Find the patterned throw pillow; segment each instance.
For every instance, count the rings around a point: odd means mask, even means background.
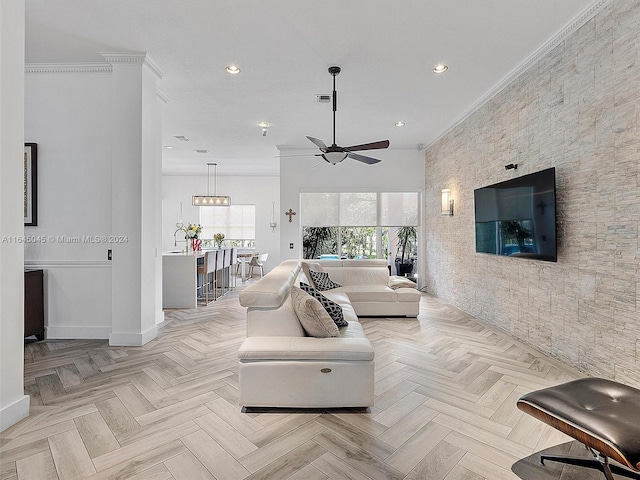
[[[344,318],[342,307],[325,296],[311,286],[304,283],[300,283],[300,289],[307,293],[318,300],[338,327],[344,327],[348,325],[348,323]]]
[[[290,294],[292,307],[301,324],[307,335],[320,338],[335,337],[339,336],[339,330],[331,318],[318,301],[307,293],[292,285]]]
[[[318,272],[313,270],[309,270],[309,274],[314,285],[317,290],[322,291],[328,290],[336,288],[343,286],[333,281],[329,278],[329,274],[326,272]]]

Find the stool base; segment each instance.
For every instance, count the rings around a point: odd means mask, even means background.
[[[640,474],[632,472],[632,471],[625,468],[610,464],[607,457],[588,447],[586,447],[596,458],[592,459],[581,457],[571,457],[547,454],[541,454],[541,462],[544,466],[545,459],[546,460],[600,470],[605,476],[607,480],[615,480],[612,473],[636,480],[640,480]]]

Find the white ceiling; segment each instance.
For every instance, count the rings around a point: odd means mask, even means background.
[[[206,162],[217,161],[219,174],[278,174],[277,145],[311,147],[305,134],[331,142],[331,105],[316,103],[315,93],[331,93],[331,78],[326,69],[333,64],[343,68],[338,78],[337,144],[345,146],[389,138],[392,147],[412,148],[433,142],[546,43],[600,1],[586,0],[111,0],[26,0],[26,63],[104,62],[99,52],[145,51],[165,74],[157,87],[170,100],[163,108],[163,144],[176,147],[162,152],[164,173],[206,173]],[[436,76],[431,69],[440,62],[450,65],[447,73]],[[234,77],[224,71],[227,64],[237,64],[242,72]],[[257,125],[261,120],[271,123],[266,138]],[[190,142],[178,142],[173,135],[185,135]],[[196,148],[210,150],[208,154],[195,153]],[[399,120],[406,122],[403,128],[393,126]]]

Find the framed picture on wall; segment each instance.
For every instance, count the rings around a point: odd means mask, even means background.
[[[37,143],[25,143],[24,152],[24,226],[37,226]]]

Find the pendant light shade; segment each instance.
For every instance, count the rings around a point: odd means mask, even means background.
[[[217,185],[217,163],[207,163],[207,195],[196,195],[192,196],[192,204],[195,206],[231,206],[231,200],[230,196],[216,195]],[[209,195],[210,175],[210,168],[213,164],[214,168],[214,195]]]

